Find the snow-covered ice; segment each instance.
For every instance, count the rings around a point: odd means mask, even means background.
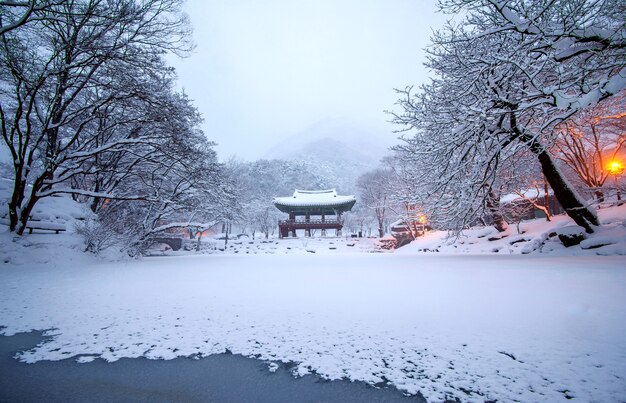
[[[410,394],[420,392],[430,401],[440,401],[447,397],[458,397],[464,401],[560,401],[572,397],[585,401],[623,401],[626,394],[626,271],[623,256],[580,256],[572,257],[523,255],[363,254],[331,255],[219,255],[156,257],[138,261],[102,264],[90,263],[59,265],[5,265],[0,272],[0,324],[4,335],[35,329],[46,329],[53,338],[18,357],[27,362],[75,357],[81,363],[97,358],[112,361],[124,357],[173,358],[177,356],[203,356],[228,351],[267,360],[269,371],[282,361],[297,362],[296,375],[314,372],[328,379],[346,378],[378,385],[389,383]]]

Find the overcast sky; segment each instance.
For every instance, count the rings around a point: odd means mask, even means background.
[[[195,52],[188,58],[171,60],[179,75],[179,84],[192,98],[205,119],[203,128],[208,137],[219,144],[217,150],[222,160],[234,154],[244,159],[257,159],[285,139],[307,129],[323,120],[340,118],[360,125],[381,136],[393,138],[389,117],[383,110],[392,108],[397,97],[392,89],[426,81],[427,72],[422,65],[424,53],[432,29],[443,25],[447,16],[435,12],[435,0],[188,0],[185,7],[194,29]]]

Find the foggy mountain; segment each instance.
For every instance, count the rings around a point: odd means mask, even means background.
[[[377,167],[383,157],[389,153],[388,148],[392,145],[395,138],[391,133],[385,138],[383,133],[365,128],[343,119],[333,119],[320,122],[297,134],[288,138],[272,149],[265,156],[269,159],[281,159],[301,162],[305,163],[316,176],[323,178],[325,186],[329,188],[336,188],[341,194],[354,194],[356,190],[356,179],[362,174]]]

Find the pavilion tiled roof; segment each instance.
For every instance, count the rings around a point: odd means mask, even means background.
[[[292,197],[276,197],[273,201],[277,208],[283,211],[290,208],[310,208],[314,207],[333,208],[338,208],[345,211],[350,210],[356,201],[355,195],[338,195],[335,189],[328,189],[326,190],[318,190],[314,191],[310,190],[295,190]]]

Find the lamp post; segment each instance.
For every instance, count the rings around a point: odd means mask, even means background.
[[[618,176],[622,174],[624,174],[623,173],[625,169],[621,162],[614,160],[609,164],[608,170],[609,174],[614,175],[617,199],[619,201],[621,201],[621,194],[620,189],[618,183]]]

